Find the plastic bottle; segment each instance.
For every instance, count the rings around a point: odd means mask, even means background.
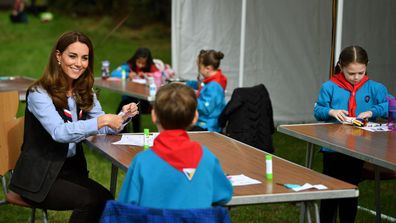
[[[149,89],[149,94],[152,99],[154,99],[156,93],[157,87],[155,83],[153,81],[151,84],[150,82]]]
[[[271,180],[273,179],[272,162],[272,155],[268,154],[267,156],[266,154],[266,179]]]
[[[394,99],[388,98],[389,103],[388,106],[388,129],[392,131],[396,131],[396,99]]]
[[[162,84],[162,72],[158,71],[153,74],[154,80],[155,83],[157,88],[160,88]]]
[[[108,60],[104,60],[103,62],[102,60],[102,66],[101,70],[102,74],[102,79],[107,79],[110,75],[110,62]]]

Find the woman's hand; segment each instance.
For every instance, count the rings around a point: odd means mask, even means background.
[[[122,116],[124,121],[131,117],[133,117],[138,114],[139,114],[138,107],[136,103],[131,103],[123,106],[121,112],[122,110],[121,116]]]
[[[106,115],[99,116],[97,119],[98,125],[98,129],[99,129],[106,126],[110,127],[110,128],[118,130],[119,129],[122,127],[123,121],[124,121],[122,116],[111,114],[104,114]]]
[[[373,114],[371,111],[367,111],[360,113],[357,118],[366,119],[367,118],[371,118]]]
[[[340,122],[342,122],[346,121],[347,115],[348,115],[348,111],[344,110],[338,110],[332,109],[329,111],[329,115],[335,118]]]

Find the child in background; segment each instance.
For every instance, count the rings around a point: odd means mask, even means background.
[[[369,79],[366,71],[368,62],[368,56],[365,50],[359,46],[351,46],[346,48],[341,52],[336,70],[336,74],[332,76],[330,80],[324,83],[321,88],[319,96],[314,108],[314,116],[318,121],[335,122],[345,122],[347,116],[373,120],[378,117],[387,117],[388,102],[386,98],[388,94],[386,87],[382,84]],[[361,181],[361,174],[363,165],[363,161],[331,150],[326,148],[322,148],[323,156],[323,173],[336,178],[350,183],[356,185]],[[358,198],[346,198],[344,199],[336,199],[322,200],[320,210],[320,222],[332,222],[337,216],[337,208],[339,212],[340,222],[354,222],[357,210]]]
[[[152,56],[150,50],[147,48],[138,48],[132,57],[125,63],[121,65],[116,69],[112,71],[111,76],[113,77],[122,78],[123,74],[127,78],[131,80],[136,79],[143,79],[146,77],[161,77],[161,73],[154,64]],[[120,103],[117,109],[117,113],[121,110],[124,105],[132,102],[137,103],[140,101],[138,98],[125,95],[123,95]],[[141,120],[140,116],[136,116],[132,121],[133,125],[133,132],[140,132],[141,126]],[[144,113],[148,113],[150,109],[150,105],[148,101],[142,100],[140,103],[140,111]]]
[[[218,119],[225,106],[225,91],[227,83],[227,79],[226,77],[219,68],[221,59],[225,57],[222,52],[213,50],[201,50],[197,59],[197,64],[199,72],[198,81],[187,81],[185,84],[197,90],[198,105],[197,109],[199,114],[199,117],[196,125],[203,130],[221,132],[221,128],[218,123]],[[200,79],[200,75],[202,75],[203,79],[201,83]]]
[[[196,110],[197,102],[194,91],[185,85],[177,83],[171,83],[160,88],[156,95],[152,113],[152,120],[157,126],[160,134],[156,137],[152,148],[136,155],[127,173],[118,200],[123,203],[135,204],[143,207],[177,209],[204,208],[227,203],[231,199],[233,190],[230,182],[225,175],[217,158],[204,146],[190,140],[185,129],[194,123],[197,119],[198,115]]]
[[[14,3],[12,11],[10,15],[10,18],[11,22],[16,23],[26,23],[28,22],[28,18],[26,13],[25,10],[25,4],[24,0],[15,0]]]

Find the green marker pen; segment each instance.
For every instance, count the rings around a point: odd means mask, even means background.
[[[144,131],[144,150],[147,150],[149,147],[149,129],[145,128]]]
[[[271,180],[272,180],[273,176],[272,165],[272,155],[268,154],[267,156],[266,154],[266,179]]]

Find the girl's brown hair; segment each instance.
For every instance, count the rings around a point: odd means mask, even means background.
[[[344,67],[348,66],[349,64],[354,63],[364,64],[367,66],[369,60],[368,59],[368,55],[367,53],[362,47],[358,46],[350,46],[345,48],[344,48],[340,54],[339,59],[339,60],[336,67],[335,68],[335,72],[336,74],[341,72],[341,68]]]
[[[201,50],[198,56],[198,63],[203,65],[206,66],[214,66],[212,67],[216,70],[219,68],[221,59],[225,58],[224,57],[224,55],[222,52],[213,50]]]

